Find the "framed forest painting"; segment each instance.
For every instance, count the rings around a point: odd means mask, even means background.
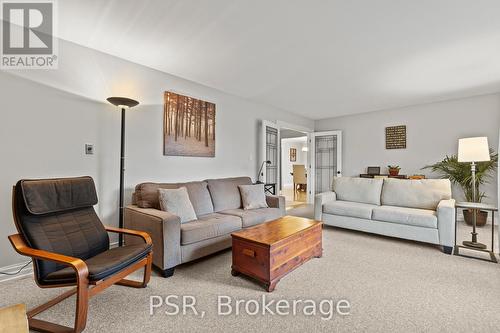
[[[215,136],[216,114],[216,104],[171,92],[164,92],[164,155],[169,156],[182,156],[211,157],[215,157]]]

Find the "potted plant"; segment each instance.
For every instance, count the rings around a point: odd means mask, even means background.
[[[476,163],[476,188],[473,190],[472,181],[472,177],[470,164],[458,162],[458,158],[457,155],[446,156],[443,160],[432,165],[427,166],[422,169],[430,169],[434,172],[440,174],[442,178],[448,178],[453,183],[461,187],[464,193],[465,198],[467,202],[473,202],[473,191],[476,191],[476,202],[480,203],[486,197],[485,193],[480,191],[480,186],[488,182],[492,172],[496,170],[498,163],[498,153],[496,153],[490,148],[490,161]],[[487,220],[488,215],[488,211],[479,211],[477,214],[476,226],[481,226],[485,225]],[[472,225],[473,214],[473,210],[463,209],[464,219],[468,225]]]
[[[401,168],[398,166],[393,166],[389,165],[388,167],[389,171],[389,175],[392,176],[398,176],[399,172]]]

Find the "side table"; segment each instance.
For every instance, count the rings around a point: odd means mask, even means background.
[[[494,251],[494,216],[496,211],[498,211],[498,208],[494,206],[486,204],[469,202],[457,202],[455,205],[455,240],[454,255],[488,261],[496,263],[498,262],[493,251]],[[457,211],[459,208],[464,209],[473,209],[491,211],[492,215],[491,241],[491,250],[471,246],[463,245],[457,245]],[[488,253],[490,255],[490,259],[485,259],[462,254],[460,254],[460,249],[465,249],[482,252]],[[475,230],[473,230],[473,235],[474,237]]]
[[[275,195],[276,195],[276,184],[274,183],[268,183],[264,184],[264,190],[266,194]]]

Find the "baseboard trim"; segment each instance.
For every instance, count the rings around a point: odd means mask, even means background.
[[[30,264],[21,271],[14,275],[6,275],[0,274],[0,283],[13,280],[19,279],[28,276],[33,276],[33,266],[34,265]],[[11,274],[15,273],[30,261],[26,261],[21,263],[11,265],[3,267],[0,267],[0,272],[11,273]],[[114,248],[118,246],[118,242],[110,242],[110,248]]]

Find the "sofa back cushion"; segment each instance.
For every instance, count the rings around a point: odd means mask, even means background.
[[[435,210],[441,200],[451,199],[451,184],[449,179],[432,179],[408,180],[390,179],[384,179],[384,182],[382,192],[382,204],[385,205],[424,209]]]
[[[350,177],[335,177],[333,181],[333,190],[336,194],[337,200],[356,202],[377,205],[381,205],[381,195],[383,180],[381,179],[358,178]]]
[[[253,183],[249,177],[237,177],[233,178],[213,179],[207,180],[208,186],[212,199],[214,210],[216,212],[233,209],[237,209],[242,207],[242,202],[240,192],[238,186],[241,185],[250,185]]]
[[[211,197],[207,187],[208,183],[204,181],[194,181],[196,182],[178,183],[152,183],[150,182],[137,185],[135,191],[135,199],[138,206],[142,208],[151,208],[160,209],[159,196],[158,190],[161,188],[164,189],[176,189],[182,187],[186,187],[190,200],[197,216],[205,215],[214,212],[214,209]]]

